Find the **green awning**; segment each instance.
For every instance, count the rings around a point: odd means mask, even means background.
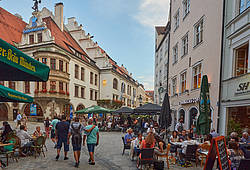
[[[77,111],[74,113],[79,114],[87,114],[98,113],[96,114],[103,113],[109,113],[113,111],[113,110],[108,109],[98,106],[92,106],[87,108],[86,108],[82,110]]]
[[[48,66],[32,58],[25,54],[24,53],[8,43],[1,39],[0,40],[0,80],[3,81],[47,81],[48,79],[50,70]]]
[[[0,102],[16,102],[31,103],[33,102],[33,98],[20,92],[14,90],[1,85],[0,86]]]

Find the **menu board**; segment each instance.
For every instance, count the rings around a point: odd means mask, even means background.
[[[218,160],[220,170],[230,170],[229,162],[228,157],[226,146],[225,137],[223,136],[218,136],[220,137],[213,138],[212,141],[209,151],[206,161],[206,163],[204,167],[204,170],[212,170],[214,166],[214,163],[216,159],[216,155]]]

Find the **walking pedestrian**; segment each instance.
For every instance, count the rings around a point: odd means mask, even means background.
[[[48,138],[50,133],[50,125],[51,123],[48,116],[44,122],[44,125],[46,134],[46,138]]]
[[[67,123],[66,118],[63,114],[61,118],[62,120],[62,121],[57,123],[56,125],[56,129],[55,133],[56,131],[57,145],[57,153],[56,160],[58,160],[60,155],[60,151],[63,143],[64,145],[64,160],[68,160],[67,153],[69,150],[69,141],[68,137],[69,127],[70,126],[68,122]]]
[[[21,125],[22,116],[20,112],[18,112],[18,114],[16,118],[17,125],[16,126],[16,130],[20,124]]]
[[[26,127],[27,127],[28,118],[27,117],[25,114],[22,114],[22,120],[21,120],[23,125]]]
[[[55,129],[58,122],[60,122],[58,118],[57,119],[56,115],[52,121],[50,127],[51,125],[51,139],[54,144],[55,144],[54,148],[56,148],[57,144],[56,136],[55,133]]]
[[[90,158],[89,159],[89,164],[91,165],[95,165],[94,156],[94,151],[95,145],[96,147],[99,143],[99,131],[98,127],[93,128],[90,132],[85,132],[85,134],[83,140],[83,146],[85,146],[85,141],[87,137],[87,146],[89,153]],[[88,126],[85,127],[86,131],[87,130],[93,127],[94,126],[93,123],[93,118],[89,118],[88,122]]]
[[[71,141],[72,139],[72,145],[74,154],[75,162],[76,160],[75,167],[79,167],[79,162],[81,150],[82,140],[82,136],[84,129],[84,125],[83,125],[79,122],[79,118],[77,117],[73,120],[75,121],[71,123],[69,130],[68,141],[70,138],[70,136],[72,136]],[[94,127],[95,129],[95,126],[91,126],[93,127],[87,130],[87,132],[90,132]]]

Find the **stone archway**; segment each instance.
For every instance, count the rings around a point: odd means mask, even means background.
[[[8,119],[8,108],[6,104],[4,103],[0,103],[0,121],[7,121]]]
[[[188,119],[189,117],[188,122],[189,123],[188,126],[190,129],[191,125],[194,125],[192,124],[196,125],[197,118],[198,114],[198,109],[195,107],[191,107],[189,110],[189,115]]]
[[[39,116],[43,117],[44,116],[44,112],[41,106],[37,102],[33,102],[35,103],[27,104],[24,106],[24,110],[23,113],[27,116]]]
[[[178,116],[178,122],[180,118],[183,118],[183,123],[185,123],[185,110],[183,108],[179,109],[178,113],[179,111]]]
[[[76,107],[76,111],[84,109],[86,107],[82,104],[80,104]]]

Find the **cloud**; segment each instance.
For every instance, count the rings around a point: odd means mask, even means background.
[[[153,27],[156,25],[166,25],[168,19],[170,2],[169,1],[171,0],[141,0],[141,2],[139,6],[138,12],[135,16],[135,19],[141,24],[146,27]]]
[[[152,75],[148,76],[146,76],[140,75],[135,77],[138,79],[139,83],[143,84],[146,91],[147,90],[154,90],[154,77]]]

